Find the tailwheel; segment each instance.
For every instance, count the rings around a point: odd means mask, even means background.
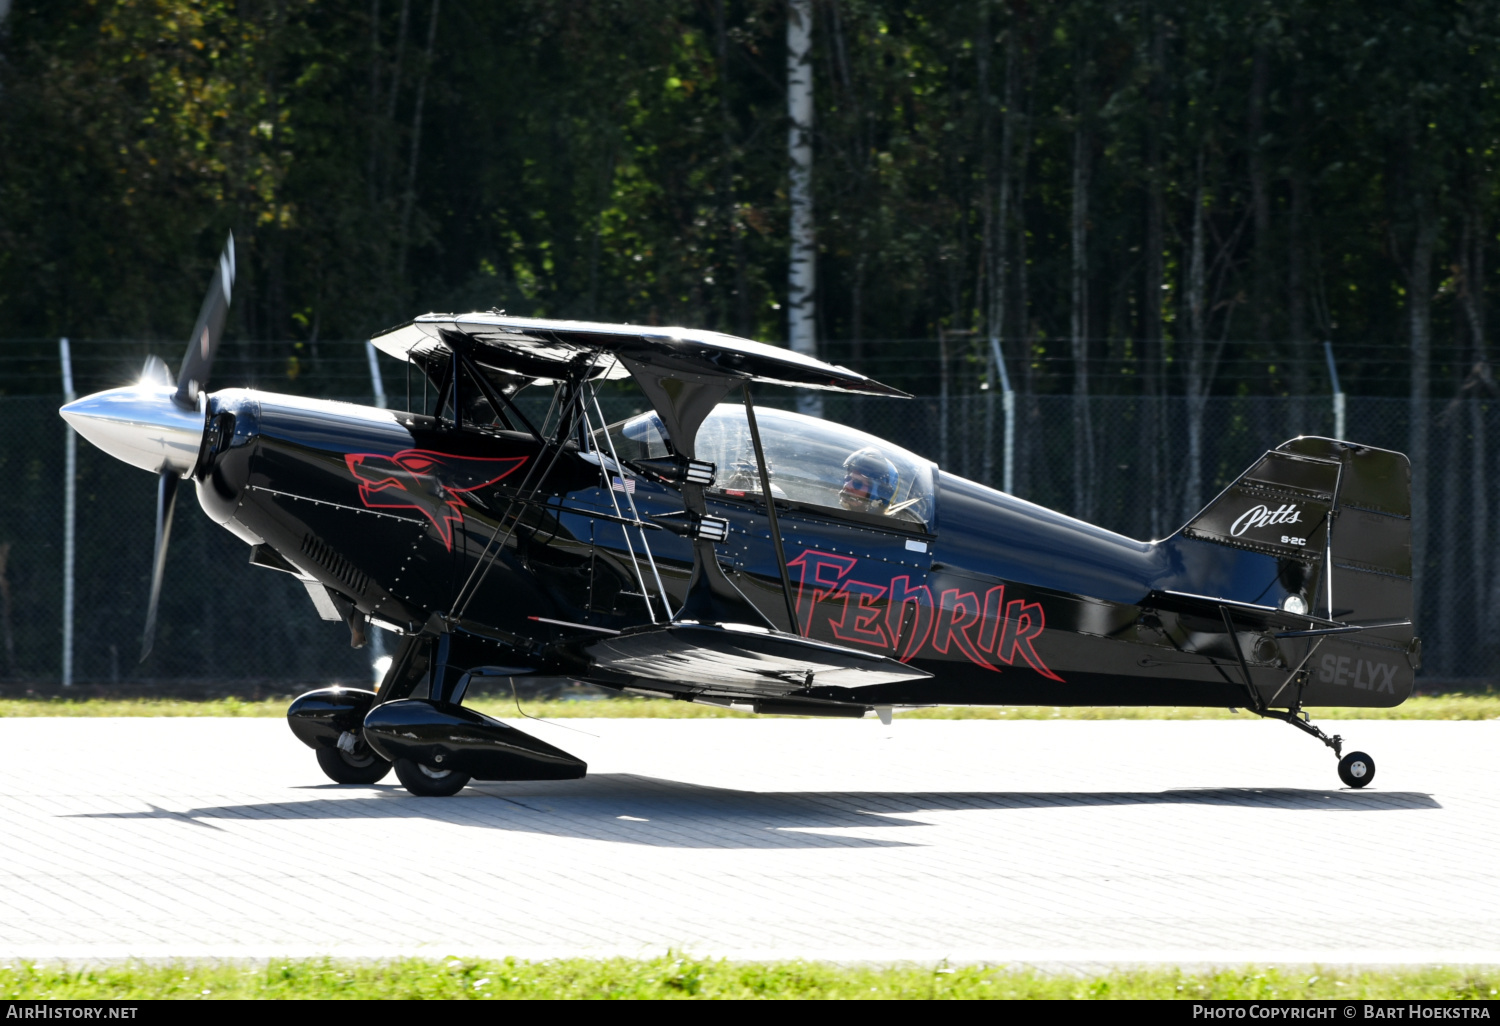
[[[1365,752],[1351,752],[1340,759],[1338,766],[1338,773],[1342,781],[1351,788],[1363,788],[1373,780],[1375,773],[1375,761]]]
[[[391,768],[391,763],[380,757],[364,746],[359,746],[364,749],[353,754],[337,748],[320,747],[315,750],[319,766],[329,778],[339,784],[373,784],[384,778]]]
[[[469,783],[471,778],[470,774],[455,770],[450,770],[404,758],[395,760],[395,769],[398,779],[409,792],[418,796],[444,797],[454,795]]]

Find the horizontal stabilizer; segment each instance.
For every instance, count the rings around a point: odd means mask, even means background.
[[[1152,592],[1141,605],[1160,611],[1201,618],[1218,623],[1222,617],[1221,609],[1228,611],[1234,622],[1242,628],[1273,632],[1342,629],[1346,625],[1317,616],[1291,613],[1276,607],[1232,600],[1220,597],[1198,595],[1177,591],[1161,590]]]

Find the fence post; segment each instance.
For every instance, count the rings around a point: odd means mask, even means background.
[[[75,587],[76,462],[76,434],[70,425],[65,425],[64,536],[61,685],[68,688],[73,682],[73,654]],[[76,397],[73,380],[69,338],[63,337],[58,340],[63,390],[66,403],[72,403]]]
[[[378,366],[377,351],[372,341],[367,341],[365,345],[368,364],[375,404],[383,409],[387,407],[386,395],[381,374]]]
[[[1333,396],[1334,437],[1339,440],[1344,440],[1346,431],[1345,414],[1346,409],[1345,394],[1341,388],[1330,341],[1324,341],[1325,355],[1329,371]]]
[[[951,470],[949,458],[949,397],[950,389],[947,333],[941,325],[938,330],[940,379],[939,384],[939,466],[945,470]]]
[[[1013,493],[1014,482],[1015,396],[1001,350],[999,336],[992,334],[989,339],[992,358],[999,371],[1003,405],[1004,427],[1002,489],[1005,493]]]
[[[365,346],[373,396],[376,406],[387,409],[387,399],[379,367],[376,348],[371,341],[366,341]],[[369,633],[372,667],[376,672],[377,687],[382,675],[379,664],[386,658],[387,654],[382,629],[371,623]]]

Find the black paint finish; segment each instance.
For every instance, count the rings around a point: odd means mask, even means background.
[[[364,719],[364,737],[373,749],[388,760],[407,759],[441,769],[456,770],[480,780],[545,780],[582,778],[586,773],[586,763],[513,727],[462,706],[419,699],[401,699],[377,705]]]
[[[359,730],[365,716],[377,699],[374,691],[335,687],[305,693],[294,700],[288,710],[288,721],[292,731],[302,742],[312,748],[335,748],[340,736],[346,732]]]
[[[1383,622],[1410,616],[1409,469],[1403,456],[1319,439],[1297,439],[1262,459],[1178,533],[1155,543],[1129,539],[949,474],[939,473],[934,519],[927,525],[778,501],[796,621],[791,623],[763,500],[630,479],[641,519],[691,508],[730,522],[729,538],[715,546],[660,530],[645,531],[660,576],[635,570],[643,531],[619,522],[631,519],[619,474],[601,474],[598,457],[580,450],[581,433],[544,443],[528,432],[464,426],[404,413],[228,389],[213,396],[197,490],[208,514],[250,543],[266,545],[298,573],[328,586],[364,616],[448,647],[428,695],[447,695],[464,670],[490,664],[565,673],[607,686],[751,700],[809,699],[855,705],[993,703],[1225,706],[1247,704],[1245,672],[1263,701],[1392,706],[1408,695],[1419,651],[1410,626],[1321,639],[1277,637],[1288,624],[1243,615],[1227,634],[1217,600],[1274,610],[1292,601],[1324,621]],[[687,638],[691,623],[662,631],[666,605],[680,617],[690,592],[695,557],[713,559],[710,610],[744,607],[772,628],[760,652]],[[481,725],[431,702],[402,714],[436,733]],[[839,648],[844,663],[796,653],[800,638]],[[863,683],[855,664],[887,673]],[[1308,654],[1306,680],[1286,683]]]

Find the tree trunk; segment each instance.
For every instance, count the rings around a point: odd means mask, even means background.
[[[953,469],[949,461],[950,454],[949,449],[951,410],[950,412],[950,356],[948,340],[944,329],[939,326],[938,333],[939,359],[939,403],[938,407],[939,451],[938,463],[940,467],[951,472]]]
[[[402,68],[404,61],[404,51],[408,33],[410,8],[410,0],[402,0],[396,44],[392,65],[389,87],[386,97],[385,128],[389,136],[389,150],[393,151],[398,144],[394,134],[396,111],[401,85]],[[393,152],[382,153],[381,165],[382,169],[380,195],[382,199],[388,201],[390,197],[392,175],[396,158]]]
[[[589,317],[600,317],[599,302],[599,273],[602,249],[602,236],[605,215],[609,207],[620,145],[618,139],[613,139],[611,143],[605,160],[595,207],[594,228],[590,242],[589,263],[589,288],[586,309]]]
[[[379,152],[381,143],[383,123],[380,114],[380,0],[371,0],[370,24],[371,28],[369,136],[369,150],[367,158],[367,193],[372,218],[376,215],[378,200]]]
[[[5,676],[12,678],[18,677],[16,661],[12,613],[12,596],[7,573],[9,556],[13,542],[7,541],[0,544],[0,647],[3,651],[5,660]]]
[[[789,0],[787,28],[787,97],[789,121],[790,207],[790,258],[788,298],[789,344],[792,351],[816,357],[816,261],[812,183],[813,72],[811,58],[812,0]],[[821,398],[803,393],[798,400],[799,411],[821,417]]]
[[[1200,148],[1193,202],[1190,253],[1186,293],[1188,348],[1186,381],[1188,454],[1183,492],[1182,519],[1187,520],[1201,509],[1202,473],[1202,421],[1208,393],[1206,323],[1206,276],[1204,244],[1204,153]]]
[[[1463,447],[1464,419],[1458,410],[1453,410],[1454,416],[1446,418],[1445,433],[1449,438],[1443,454],[1443,481],[1440,537],[1442,541],[1440,560],[1442,586],[1437,590],[1438,612],[1436,624],[1440,626],[1439,645],[1434,647],[1443,654],[1440,664],[1445,675],[1454,675],[1457,669],[1454,658],[1459,649],[1459,637],[1456,602],[1460,590],[1459,583],[1461,579],[1458,560],[1459,536],[1458,514],[1459,500],[1459,466]]]
[[[1269,73],[1269,59],[1265,42],[1258,39],[1253,50],[1251,87],[1248,117],[1248,153],[1255,236],[1253,255],[1253,280],[1256,341],[1264,345],[1270,338],[1270,243],[1270,202],[1263,142],[1265,132],[1264,111]]]
[[[1164,253],[1165,247],[1161,128],[1165,114],[1164,87],[1164,34],[1160,16],[1151,11],[1149,47],[1150,78],[1146,138],[1147,191],[1142,312],[1143,343],[1141,357],[1145,396],[1140,424],[1140,448],[1146,462],[1149,503],[1149,533],[1152,538],[1163,538],[1162,496],[1166,494],[1162,457],[1163,369],[1162,308],[1165,279]]]
[[[1088,238],[1089,165],[1091,154],[1091,142],[1084,121],[1083,61],[1080,53],[1076,74],[1079,100],[1078,121],[1074,133],[1071,234],[1072,250],[1071,313],[1071,343],[1073,366],[1073,461],[1074,515],[1086,520],[1093,519],[1092,497],[1094,472],[1093,445],[1089,399],[1088,274],[1087,248]]]
[[[1035,380],[1031,356],[1032,338],[1029,267],[1025,212],[1027,192],[1027,173],[1031,148],[1031,113],[1034,100],[1035,69],[1031,54],[1027,54],[1026,79],[1022,89],[1026,103],[1016,120],[1021,142],[1020,153],[1015,165],[1012,217],[1015,221],[1016,304],[1014,318],[1016,326],[1023,390],[1026,396],[1026,430],[1018,430],[1016,495],[1023,496],[1033,493],[1033,454],[1041,436],[1040,410],[1035,397]]]
[[[422,69],[419,76],[414,108],[409,158],[402,206],[395,287],[405,293],[405,261],[410,241],[409,237],[416,190],[415,184],[419,157],[425,92],[425,88],[432,65],[441,0],[432,0],[427,40]]]
[[[1001,107],[1002,129],[992,237],[992,275],[990,285],[988,324],[991,341],[989,367],[988,435],[992,447],[987,451],[986,478],[993,485],[994,402],[1000,387],[1000,368],[994,364],[994,353],[998,351],[1004,359],[1003,345],[1007,324],[1007,294],[1010,266],[1012,157],[1014,153],[1019,49],[1017,43],[1018,27],[1012,25],[1006,33],[1004,83]]]
[[[863,312],[863,290],[868,258],[868,253],[862,250],[856,258],[853,279],[851,287],[851,349],[853,368],[867,373],[864,363]]]
[[[1485,226],[1479,199],[1480,183],[1476,177],[1470,177],[1470,198],[1465,215],[1461,250],[1463,286],[1460,295],[1471,339],[1474,388],[1466,403],[1469,425],[1470,552],[1468,557],[1473,608],[1471,612],[1476,637],[1486,639],[1491,636],[1489,615],[1490,599],[1488,584],[1489,520],[1488,451],[1484,402],[1494,398],[1493,376],[1488,360],[1484,318],[1484,256]]]
[[[732,328],[734,334],[743,337],[750,333],[750,314],[744,241],[735,194],[734,175],[736,161],[734,143],[734,122],[729,93],[730,66],[724,0],[715,0],[713,6],[716,36],[716,52],[721,133],[722,163],[719,188],[720,196],[721,222],[727,235],[733,267],[733,305]]]
[[[1421,614],[1421,597],[1426,568],[1429,502],[1427,477],[1429,440],[1428,406],[1431,348],[1430,330],[1431,268],[1438,224],[1427,198],[1419,195],[1415,202],[1415,236],[1409,273],[1408,306],[1411,364],[1409,399],[1409,437],[1407,453],[1413,467],[1412,510],[1413,605],[1417,616]]]
[[[1308,184],[1306,173],[1299,163],[1293,167],[1290,179],[1291,200],[1287,223],[1287,269],[1288,335],[1292,351],[1291,367],[1292,420],[1288,434],[1314,433],[1315,423],[1307,408],[1311,389],[1305,356],[1312,351],[1309,344],[1306,301],[1306,273],[1304,239]]]

